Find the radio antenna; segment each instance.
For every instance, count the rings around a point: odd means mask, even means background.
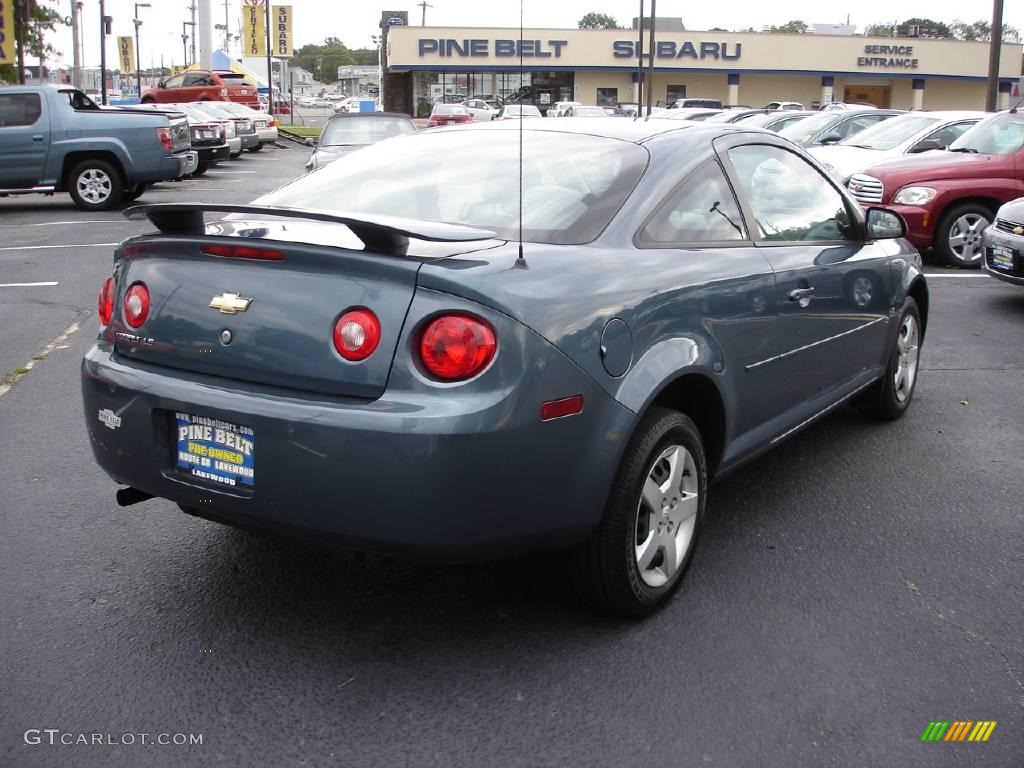
[[[518,180],[519,207],[518,228],[518,256],[515,266],[523,269],[527,266],[524,255],[523,244],[523,217],[524,201],[523,178],[523,128],[524,116],[522,112],[522,107],[524,92],[523,88],[524,74],[524,63],[523,46],[524,28],[523,21],[524,15],[523,10],[524,0],[520,0],[520,32],[518,44],[519,48],[520,78],[520,110],[518,132],[519,153]]]

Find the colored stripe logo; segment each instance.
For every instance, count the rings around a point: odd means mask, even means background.
[[[961,742],[965,741],[976,742],[988,741],[998,721],[931,721],[921,735],[921,742]]]

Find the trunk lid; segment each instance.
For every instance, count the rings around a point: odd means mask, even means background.
[[[374,399],[383,393],[423,258],[396,257],[363,250],[363,243],[343,225],[316,222],[224,220],[208,226],[217,236],[149,236],[126,242],[118,256],[116,308],[108,330],[119,355],[143,362],[238,380],[339,396]],[[362,362],[348,362],[335,350],[332,333],[337,319],[347,310],[368,307],[380,320],[381,336],[377,350]],[[140,328],[131,328],[124,319],[124,293],[136,282],[144,282],[150,294],[149,314]],[[281,252],[280,261],[205,255],[202,248],[212,246],[241,246]],[[441,257],[498,244],[493,240],[474,243],[423,243],[422,257]]]

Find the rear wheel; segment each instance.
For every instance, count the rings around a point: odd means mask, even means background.
[[[193,176],[202,176],[207,172],[210,167],[210,163],[206,162],[200,162],[197,167],[192,173]]]
[[[994,217],[992,211],[979,203],[967,203],[954,206],[944,213],[935,232],[934,243],[935,251],[945,265],[972,268],[979,268],[981,264],[983,231],[991,224]]]
[[[142,183],[138,183],[131,188],[125,191],[123,195],[123,200],[126,202],[131,202],[136,200],[142,196],[148,188],[149,185]]]
[[[83,210],[102,211],[116,207],[121,201],[124,189],[120,173],[116,167],[107,161],[97,159],[84,161],[73,168],[67,179],[67,188],[77,206]]]
[[[584,597],[601,608],[627,616],[638,617],[650,614],[659,608],[679,586],[692,559],[704,514],[707,485],[707,466],[702,440],[694,422],[682,413],[656,407],[644,417],[630,441],[614,479],[602,520],[598,528],[577,552],[576,565],[577,582]]]
[[[917,379],[922,332],[920,313],[916,301],[907,296],[900,319],[898,334],[883,378],[861,395],[855,404],[866,417],[881,420],[899,419],[910,405]]]

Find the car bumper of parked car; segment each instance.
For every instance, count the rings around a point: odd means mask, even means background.
[[[235,138],[226,140],[229,147],[229,155],[233,157],[239,155],[242,151],[243,146],[242,144],[242,140],[236,136]]]
[[[259,144],[264,145],[276,142],[279,138],[278,127],[269,127],[271,128],[259,129],[257,135],[259,140]]]
[[[152,183],[170,179],[179,178],[194,171],[198,164],[198,154],[192,150],[164,156],[157,165],[140,168],[136,167],[133,171],[134,183]]]
[[[82,386],[87,426],[97,463],[117,482],[175,502],[201,516],[242,527],[262,528],[374,553],[441,562],[478,560],[573,545],[583,540],[599,522],[618,460],[636,418],[560,353],[538,338],[526,357],[558,382],[559,395],[583,394],[583,412],[547,422],[539,418],[539,403],[523,404],[541,390],[535,380],[500,391],[444,397],[388,390],[374,402],[240,386],[237,382],[137,363],[113,353],[105,341],[95,344],[82,362]],[[210,487],[176,467],[176,413],[196,414],[250,428],[255,442],[253,487]]]
[[[891,204],[884,207],[901,215],[907,225],[907,239],[917,248],[927,248],[932,246],[936,226],[935,215],[930,209],[918,206]],[[865,208],[872,206],[863,204]]]
[[[259,134],[253,133],[251,134],[246,134],[240,135],[242,149],[247,149],[255,147],[260,144]]]
[[[1024,237],[998,231],[993,225],[985,230],[983,241],[983,253],[982,264],[984,269],[992,276],[1003,281],[1018,285],[1024,285]]]
[[[199,155],[200,162],[207,164],[223,161],[228,159],[230,154],[229,144],[225,143],[215,147],[199,147],[195,150]]]

